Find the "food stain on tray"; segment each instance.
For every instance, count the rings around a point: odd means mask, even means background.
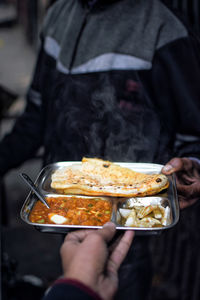
[[[30,214],[29,218],[30,222],[34,223],[45,224],[79,225],[86,226],[101,226],[107,222],[110,221],[112,212],[112,205],[110,201],[104,200],[98,197],[94,198],[70,197],[71,198],[63,197],[47,197],[46,200],[50,206],[50,210],[46,207],[39,201],[36,202]]]

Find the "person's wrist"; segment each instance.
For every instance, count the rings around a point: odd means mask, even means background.
[[[63,278],[58,279],[54,282],[55,286],[57,284],[67,284],[72,285],[80,289],[92,297],[96,300],[102,300],[101,296],[99,295],[98,291],[97,291],[89,285],[84,282],[80,279],[71,277],[61,277]]]
[[[83,284],[87,286],[93,290],[93,291],[97,292],[96,284],[95,280],[95,276],[89,276],[85,270],[81,271],[83,270],[70,270],[65,273],[63,278],[66,280],[70,280],[72,279],[82,283]]]

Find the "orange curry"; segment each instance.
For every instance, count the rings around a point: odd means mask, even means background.
[[[47,197],[46,200],[50,207],[49,210],[44,204],[39,201],[37,201],[32,210],[29,217],[29,220],[34,223],[47,224],[56,224],[51,220],[54,218],[50,217],[55,214],[66,218],[62,224],[75,225],[97,226],[101,226],[107,222],[110,221],[111,217],[112,207],[110,202],[99,198],[95,198],[59,197]]]

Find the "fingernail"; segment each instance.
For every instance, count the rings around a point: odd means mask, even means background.
[[[174,168],[170,165],[165,165],[163,168],[163,170],[167,172],[173,169]]]
[[[114,223],[110,222],[108,222],[104,224],[103,227],[111,227],[115,228],[116,227]]]

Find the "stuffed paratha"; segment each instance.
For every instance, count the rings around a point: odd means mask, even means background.
[[[96,158],[83,158],[81,164],[73,164],[70,166],[61,168],[55,171],[52,175],[51,187],[59,192],[59,193],[98,196],[130,197],[153,195],[167,188],[169,184],[168,179],[164,174],[147,174],[136,172],[128,168],[123,167],[115,163]]]

